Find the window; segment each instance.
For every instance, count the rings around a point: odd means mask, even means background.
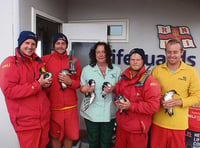
[[[73,21],[68,22],[71,23],[102,23],[107,25],[107,33],[108,41],[111,42],[128,42],[129,32],[129,20],[127,19],[114,19],[116,20],[110,19],[112,20],[89,20]]]
[[[122,34],[122,27],[124,26],[118,25],[109,25],[107,29],[109,29],[107,31],[107,35],[110,36],[121,36]]]
[[[108,30],[107,35],[108,33],[108,41],[111,42],[128,42],[129,30],[129,21],[126,19],[122,19],[124,20],[117,20],[109,21],[107,22]]]

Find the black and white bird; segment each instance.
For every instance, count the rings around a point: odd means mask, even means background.
[[[95,98],[96,95],[94,91],[90,93],[86,93],[85,95],[85,99],[82,101],[84,101],[81,109],[82,111],[86,111],[93,102]],[[95,81],[92,79],[91,78],[88,82],[88,85],[92,87],[95,87]]]
[[[71,74],[70,70],[66,69],[64,69],[59,72],[66,75],[71,75]],[[60,83],[62,91],[63,90],[67,88],[67,85],[65,83],[61,82]]]
[[[46,71],[45,67],[41,67],[39,71],[40,76],[42,73],[44,75],[43,78],[48,80],[48,79],[52,78],[52,73],[50,72],[46,72]]]
[[[125,97],[119,94],[114,98],[114,102],[117,102],[115,103],[120,102],[126,102],[126,99],[124,98]],[[127,110],[122,110],[121,108],[120,112],[120,116],[124,111],[126,115],[127,114],[129,114],[125,111]]]
[[[166,92],[163,98],[164,101],[167,101],[172,99],[174,94],[179,94],[175,91],[177,90],[171,90],[167,92]],[[166,113],[167,112],[169,116],[171,116],[175,113],[173,113],[173,108],[168,108],[170,109],[166,109]]]
[[[105,100],[106,96],[107,93],[104,91],[104,88],[108,88],[108,89],[112,87],[111,83],[109,82],[104,82],[102,86],[102,96]]]
[[[44,75],[44,79],[48,79],[47,80],[51,78],[52,78],[52,73],[50,72],[45,72]]]

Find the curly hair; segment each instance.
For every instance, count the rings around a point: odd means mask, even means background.
[[[98,46],[103,45],[105,50],[106,56],[106,62],[109,68],[112,69],[113,69],[112,62],[112,58],[111,60],[112,55],[112,51],[110,45],[108,43],[102,42],[97,42],[91,49],[89,54],[90,62],[90,66],[94,67],[97,63],[96,56],[96,50]]]

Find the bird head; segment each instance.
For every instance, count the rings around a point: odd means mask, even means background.
[[[89,85],[91,86],[95,86],[95,81],[92,79],[91,78],[88,82]]]
[[[177,91],[173,89],[174,90],[167,91],[170,93],[171,92],[173,94],[177,94],[178,95]]]

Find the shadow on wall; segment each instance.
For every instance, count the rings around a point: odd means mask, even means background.
[[[5,99],[3,94],[0,88],[0,147],[9,148],[19,148],[19,145],[18,141],[17,136],[10,121],[9,116],[7,110],[6,104],[5,103]]]

